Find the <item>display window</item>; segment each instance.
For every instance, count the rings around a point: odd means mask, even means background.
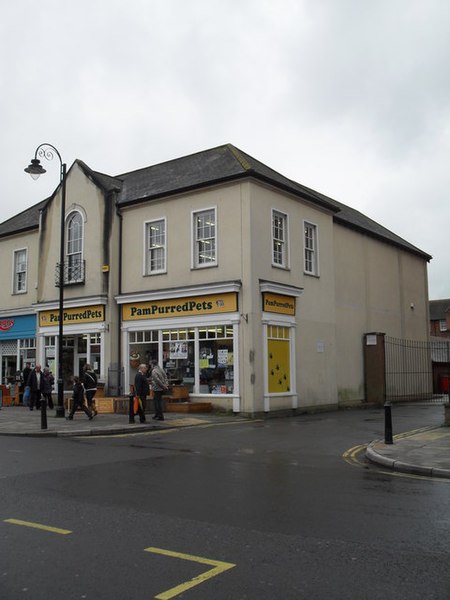
[[[216,327],[208,327],[199,329],[199,359],[198,361],[200,393],[222,394],[233,393],[234,389],[234,351],[233,326],[218,326]]]
[[[193,391],[195,383],[195,327],[188,329],[180,329],[162,330],[163,365],[171,385],[185,385],[190,393]]]
[[[234,331],[232,325],[210,326],[141,331],[129,332],[130,372],[130,381],[133,381],[135,371],[140,363],[148,364],[154,359],[162,364],[171,385],[184,385],[190,393],[219,394],[232,394],[235,388],[234,379]]]

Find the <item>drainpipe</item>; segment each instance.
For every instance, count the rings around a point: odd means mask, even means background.
[[[122,269],[123,263],[122,252],[123,230],[123,216],[116,197],[116,211],[119,221],[119,240],[118,273],[118,294],[122,295]],[[118,370],[119,368],[118,379],[119,383],[118,388],[118,395],[122,397],[123,378],[121,361],[122,357],[121,329],[122,323],[121,318],[122,316],[121,305],[117,305],[118,315]]]

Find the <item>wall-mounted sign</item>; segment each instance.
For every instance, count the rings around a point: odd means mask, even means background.
[[[15,322],[14,319],[1,319],[0,322],[0,331],[8,331],[13,327]]]
[[[124,304],[122,308],[122,317],[124,321],[162,318],[166,318],[215,314],[237,311],[237,293],[231,292],[232,293],[217,294],[174,299]]]
[[[294,297],[278,294],[267,292],[263,292],[262,296],[263,298],[263,311],[267,312],[271,312],[295,316],[295,299]]]
[[[105,318],[105,309],[104,305],[95,305],[93,306],[64,309],[63,316],[63,324],[66,325],[86,323],[104,322]],[[59,310],[39,311],[39,326],[44,327],[53,326],[59,324]]]

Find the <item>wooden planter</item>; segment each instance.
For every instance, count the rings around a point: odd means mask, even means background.
[[[172,401],[188,400],[189,398],[189,394],[187,386],[179,385],[174,385],[171,389],[170,397]]]

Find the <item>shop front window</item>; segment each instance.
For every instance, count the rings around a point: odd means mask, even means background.
[[[93,370],[99,375],[101,372],[101,337],[99,333],[94,334],[90,334],[89,339],[89,361]]]
[[[186,386],[189,392],[193,392],[195,379],[195,349],[194,345],[195,329],[176,329],[172,330],[165,330],[162,332],[163,344],[163,365],[168,377],[170,385],[182,385]]]
[[[35,338],[30,338],[28,339],[23,339],[19,340],[20,352],[21,357],[20,362],[21,370],[25,367],[26,362],[30,362],[30,364],[34,367],[36,360],[36,342]]]
[[[133,383],[135,375],[140,364],[144,364],[149,365],[152,359],[158,360],[158,344],[159,334],[158,330],[149,330],[147,331],[140,331],[130,332],[129,343],[129,356],[130,382]]]
[[[44,365],[48,367],[53,374],[57,373],[56,372],[56,336],[45,336],[44,347]]]
[[[234,362],[233,329],[231,326],[219,326],[217,327],[205,327],[199,329],[199,375],[200,393],[223,394],[229,394],[234,392]]]
[[[190,393],[217,394],[232,394],[234,390],[234,330],[232,325],[226,326],[212,326],[180,328],[130,332],[129,341],[130,363],[130,380],[132,384],[139,363],[149,364],[153,358],[164,367],[171,385],[184,385]]]

